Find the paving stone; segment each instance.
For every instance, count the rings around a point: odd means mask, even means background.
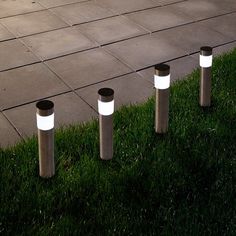
[[[5,116],[11,121],[17,129],[20,134],[23,138],[27,138],[37,134],[36,115],[36,103],[31,103],[26,105],[13,108],[9,110],[4,111]]]
[[[0,24],[0,42],[6,40],[12,39],[15,38],[14,35],[9,32],[4,26]]]
[[[95,3],[95,1],[90,1],[86,2],[83,2],[75,4],[68,5],[55,8],[51,9],[68,23],[71,25],[83,23],[92,21],[112,16],[116,15],[115,14],[109,10],[102,7]]]
[[[215,18],[210,19],[199,22],[199,25],[201,25],[209,28],[215,31],[217,31],[226,36],[227,36],[233,40],[236,40],[236,13],[232,13],[232,14],[220,16]]]
[[[226,13],[229,11],[225,9],[219,7],[216,2],[212,1],[211,2],[204,0],[187,0],[189,1],[184,1],[180,3],[174,4],[174,5],[178,11],[182,12],[187,15],[191,17],[195,20],[199,20],[204,19],[222,14]]]
[[[54,1],[50,0],[38,0],[38,2],[42,5],[47,8],[49,8],[65,5],[75,3],[86,1],[87,0],[52,0]]]
[[[221,54],[229,52],[236,48],[236,41],[231,43],[223,45],[222,45],[213,49],[213,52],[214,56],[221,55]]]
[[[199,67],[199,62],[198,58],[197,60],[191,57],[192,56],[186,56],[188,57],[179,58],[179,59],[168,62],[169,66],[170,64],[171,72],[171,82],[173,82],[177,80],[179,80],[190,74],[196,69]]]
[[[170,4],[181,2],[185,1],[189,1],[187,0],[151,0],[154,1],[156,3],[161,4],[163,6]]]
[[[39,60],[33,53],[18,40],[14,40],[6,41],[0,43],[0,71],[6,70],[8,69],[17,67],[32,63],[38,62]]]
[[[209,0],[209,2],[216,4],[217,4],[218,7],[228,11],[229,12],[235,11],[236,9],[236,1],[234,0],[223,0],[225,1],[219,0]]]
[[[122,16],[116,16],[118,17],[114,17],[101,20],[84,24],[78,26],[79,31],[80,30],[90,37],[97,41],[101,45],[129,38],[140,35],[147,34],[148,32],[143,29],[127,19],[126,17]]]
[[[58,127],[75,123],[79,123],[91,120],[93,117],[97,117],[97,113],[87,104],[75,94],[72,92],[63,94],[49,98],[54,104],[55,120],[55,128],[59,128]],[[37,133],[36,118],[36,102],[4,111],[4,113],[19,131],[22,137],[26,138],[31,136]]]
[[[16,16],[2,19],[1,22],[2,23],[12,32],[18,37],[20,37],[28,35],[42,32],[56,29],[60,28],[65,27],[68,25],[48,10],[44,11],[34,12],[32,13],[21,15]]]
[[[185,14],[179,11],[177,11],[174,5],[169,5],[171,6],[159,7],[137,12],[126,15],[129,18],[133,20],[140,25],[144,27],[153,32],[154,31],[160,30],[188,23],[192,21],[192,19]]]
[[[159,3],[151,0],[111,0],[97,0],[97,1],[100,5],[104,7],[112,10],[117,13],[121,14],[135,11],[149,8],[154,7],[160,5]]]
[[[69,90],[62,81],[55,76],[55,74],[50,71],[45,65],[39,63],[28,66],[22,67],[16,69],[3,72],[0,73],[0,81],[1,85],[0,92],[0,108],[3,109],[7,109],[7,108],[23,104],[24,103],[29,102],[45,97],[54,95]]]
[[[76,89],[76,93],[80,96],[95,109],[97,110],[98,91],[100,88],[107,87],[114,89],[115,110],[116,110],[123,105],[135,104],[145,102],[149,97],[153,95],[153,85],[145,80],[140,76],[136,73],[132,73],[124,76],[100,83],[77,90]]]
[[[49,59],[75,52],[81,51],[87,49],[96,47],[97,45],[81,33],[75,28],[69,27],[70,28],[65,28],[57,30],[39,34],[22,38],[23,42],[29,47],[33,50],[33,52],[39,56],[43,60]]]
[[[95,83],[115,77],[127,73],[131,72],[131,69],[126,66],[119,61],[118,60],[101,49],[94,49],[88,51],[82,52],[59,58],[52,60],[46,62],[51,69],[57,74],[68,84],[74,89],[78,88]]]
[[[159,32],[153,34],[153,37],[158,37],[156,38],[164,40],[168,43],[177,48],[181,48],[185,50],[189,53],[193,53],[199,51],[201,46],[208,45],[213,47],[224,43],[227,42],[231,41],[231,39],[217,32],[203,26],[198,22],[198,23],[191,24]]]
[[[34,1],[30,0],[18,0],[14,1],[10,0],[5,0],[0,1],[0,10],[1,8],[0,14],[0,18],[5,17],[21,14],[29,12],[35,12],[33,11],[43,10],[44,8]]]
[[[153,67],[149,67],[149,68],[138,71],[137,73],[150,83],[154,85],[154,75],[155,71],[154,66]]]
[[[1,112],[0,115],[0,148],[6,148],[13,145],[21,140],[21,138],[14,128],[13,127],[9,122],[4,116]]]
[[[192,72],[194,69],[198,68],[199,62],[198,63],[198,58],[194,58],[190,56],[186,56],[186,57],[181,58],[165,63],[168,64],[170,66],[171,80],[171,82],[181,79]],[[153,84],[154,82],[154,67],[152,67],[147,69],[139,71],[138,73]]]
[[[186,52],[177,47],[171,45],[173,44],[167,42],[166,38],[159,39],[158,37],[154,37],[149,35],[143,36],[137,38],[131,39],[125,41],[112,44],[104,47],[105,49],[110,51],[110,52],[118,57],[129,65],[135,70],[143,69],[144,68],[150,66],[172,59],[182,56],[186,55]]]

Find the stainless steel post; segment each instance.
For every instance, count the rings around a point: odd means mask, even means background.
[[[99,122],[100,143],[100,155],[101,159],[105,160],[109,160],[112,159],[113,155],[113,122],[114,102],[114,91],[110,88],[100,88],[98,92],[98,102]]]
[[[212,48],[208,46],[203,46],[205,47],[201,47],[200,52],[200,66],[201,70],[200,87],[200,93],[199,100],[200,106],[207,107],[211,105],[211,77],[212,55]]]
[[[163,64],[159,64],[155,66],[155,69],[154,82],[156,90],[156,98],[155,119],[155,129],[156,133],[166,133],[168,130],[169,110],[169,96],[170,76],[170,69],[169,65]]]
[[[55,173],[54,152],[54,103],[48,100],[43,100],[38,102],[37,101],[36,108],[37,106],[37,111],[36,115],[37,119],[38,137],[39,160],[39,175],[44,178],[48,178],[52,177]]]

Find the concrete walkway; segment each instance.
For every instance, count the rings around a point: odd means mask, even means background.
[[[50,98],[55,104],[55,118],[56,128],[61,125],[87,121],[93,117],[97,117],[97,89],[106,86],[112,87],[115,91],[115,102],[116,110],[123,104],[142,102],[153,94],[153,65],[164,62],[169,62],[173,81],[189,73],[198,66],[198,53],[200,46],[209,45],[213,47],[215,55],[236,47],[236,0],[189,0],[185,1],[173,0],[31,0],[6,0],[0,2],[0,146],[5,147],[11,145],[36,133],[36,113],[35,103],[40,99]]]

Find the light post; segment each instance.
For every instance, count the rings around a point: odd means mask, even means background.
[[[105,160],[109,160],[112,159],[113,155],[113,123],[114,103],[114,90],[110,88],[100,88],[98,92],[98,102],[99,122],[99,126],[100,146],[100,155],[101,159]]]
[[[199,100],[200,106],[205,107],[207,107],[211,105],[211,76],[212,58],[213,58],[212,53],[212,48],[208,46],[205,46],[200,48],[200,58],[199,58],[201,70],[200,87],[200,91]]]
[[[154,84],[156,91],[156,98],[155,119],[155,129],[156,133],[163,134],[161,133],[166,133],[168,129],[169,111],[169,97],[170,77],[170,69],[169,65],[163,64],[157,64],[155,67]]]
[[[38,102],[37,102],[36,106],[37,110],[36,116],[37,122],[38,134],[38,138],[39,160],[39,175],[44,178],[48,178],[52,177],[55,173],[54,154],[54,103],[48,100],[43,100]]]

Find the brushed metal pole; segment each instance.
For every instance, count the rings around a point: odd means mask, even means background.
[[[43,178],[49,178],[55,175],[54,151],[54,127],[50,124],[46,124],[47,120],[45,119],[54,114],[54,103],[48,100],[43,100],[36,103],[37,110],[37,114],[38,138],[39,160],[39,175]],[[40,118],[41,116],[41,120],[39,120]]]
[[[155,66],[155,76],[156,76],[162,81],[156,81],[155,83],[156,93],[156,97],[155,118],[155,129],[156,133],[162,134],[167,132],[168,131],[169,113],[169,85],[168,87],[170,76],[170,68],[168,65],[164,64],[159,64]]]
[[[212,75],[211,70],[211,66],[205,65],[205,67],[203,62],[200,69],[200,89],[199,100],[200,106],[205,107],[209,107],[211,104],[211,81]],[[207,57],[212,56],[212,48],[207,46],[203,46],[205,47],[201,47],[200,51],[200,55],[204,57]],[[201,61],[201,58],[200,59]]]
[[[158,89],[156,89],[156,108],[155,115],[156,113],[155,124],[155,129],[156,133],[165,133],[168,131],[169,115],[169,88],[167,89],[162,89],[164,90]]]
[[[99,119],[99,128],[100,148],[100,158],[104,160],[111,160],[113,156],[113,114],[114,106],[112,110],[112,106],[107,107],[107,104],[112,102],[113,100],[114,102],[114,92],[112,89],[108,88],[100,88],[98,92],[98,103],[100,100]]]
[[[100,155],[101,159],[105,160],[109,160],[112,159],[113,155],[113,116],[111,115],[107,116],[99,115],[99,120],[100,138]]]

